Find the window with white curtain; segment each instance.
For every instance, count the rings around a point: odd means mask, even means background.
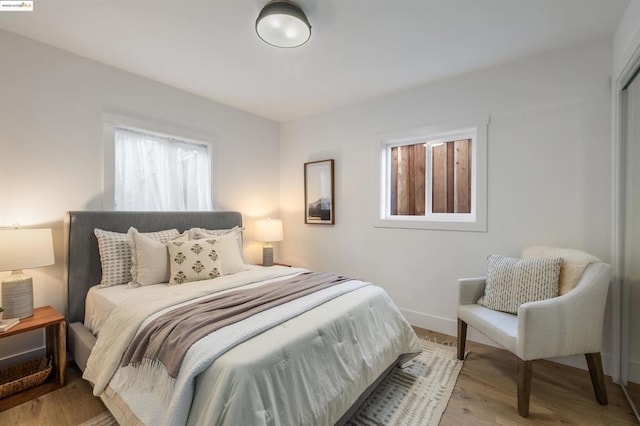
[[[114,205],[115,210],[157,211],[193,211],[212,210],[211,160],[209,147],[207,144],[177,139],[164,135],[125,128],[115,127],[115,172]]]

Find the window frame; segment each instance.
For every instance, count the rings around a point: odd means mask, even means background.
[[[425,220],[440,221],[467,222],[472,222],[476,220],[477,180],[475,170],[477,167],[476,150],[474,148],[477,142],[477,131],[475,127],[444,135],[426,141],[427,149],[426,170],[425,189],[426,193],[425,198]],[[433,147],[439,144],[446,143],[452,143],[458,140],[465,140],[467,139],[471,140],[471,181],[470,185],[471,195],[470,205],[471,209],[470,213],[433,213]]]
[[[380,135],[380,143],[377,148],[379,181],[378,199],[376,208],[377,212],[375,227],[444,230],[482,232],[487,231],[487,129],[489,122],[489,116],[484,116],[453,122],[442,123],[411,129],[385,133]],[[432,147],[438,143],[449,142],[461,139],[471,139],[471,213],[432,213],[432,169]],[[391,181],[390,174],[392,169],[390,152],[392,147],[423,143],[427,145],[426,155],[425,202],[425,216],[403,215],[391,215]]]
[[[103,189],[102,208],[106,211],[115,211],[115,134],[116,128],[126,129],[172,139],[188,143],[207,146],[210,163],[212,209],[217,210],[219,205],[220,193],[218,174],[218,164],[217,145],[213,136],[179,126],[164,124],[159,122],[111,113],[103,112],[101,115],[103,127],[102,139],[103,143],[103,168],[102,172],[103,178],[102,185]]]

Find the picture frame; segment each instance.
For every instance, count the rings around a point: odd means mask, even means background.
[[[334,159],[325,160],[304,163],[304,174],[305,196],[304,198],[305,224],[322,224],[331,225],[335,224],[334,178]]]

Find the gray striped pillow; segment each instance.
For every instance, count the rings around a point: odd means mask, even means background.
[[[115,285],[120,285],[129,283],[132,279],[131,271],[132,267],[132,251],[129,242],[127,233],[119,233],[95,228],[94,233],[98,241],[98,245],[102,270],[102,279],[99,287],[109,287]],[[176,229],[145,233],[141,234],[158,241],[164,243],[180,234]]]
[[[520,305],[524,303],[548,299],[558,296],[558,282],[562,258],[516,259],[493,254],[487,258],[487,275],[485,293],[478,301],[479,304],[491,309],[516,314]]]

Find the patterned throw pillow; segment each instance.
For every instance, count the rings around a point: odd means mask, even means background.
[[[243,238],[243,227],[236,226],[230,229],[226,229],[210,230],[202,228],[191,228],[189,231],[190,239],[199,239],[222,236],[230,233],[235,236],[236,242],[238,246],[239,251],[243,261],[244,261]]]
[[[171,241],[167,243],[169,252],[170,272],[169,285],[181,284],[188,282],[216,278],[223,275],[221,252],[220,254],[221,245],[219,241],[213,237],[209,239],[205,239],[185,241]]]
[[[488,264],[485,294],[478,300],[478,304],[494,310],[517,314],[518,308],[523,303],[548,299],[558,296],[558,282],[562,258],[548,258],[524,259],[511,258],[492,254],[488,258]]]
[[[97,228],[93,230],[98,241],[98,245],[102,270],[102,279],[99,287],[109,287],[115,285],[120,285],[129,283],[132,279],[131,273],[132,263],[132,251],[129,243],[127,234],[103,230]],[[163,243],[180,235],[176,229],[167,230],[141,234],[150,238]]]

